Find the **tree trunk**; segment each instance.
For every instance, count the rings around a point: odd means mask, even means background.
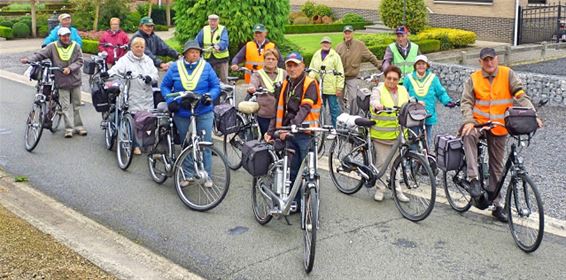
[[[165,1],[166,9],[166,18],[167,26],[171,26],[171,0],[167,0]]]
[[[151,17],[152,11],[152,0],[149,0],[148,3],[149,3],[148,12],[148,17]]]
[[[95,15],[93,23],[93,31],[97,31],[99,17],[101,1],[99,0],[97,1],[95,1]]]
[[[32,0],[30,1],[31,7],[31,27],[32,35],[34,38],[37,37],[37,24],[36,5],[36,1],[38,0]]]

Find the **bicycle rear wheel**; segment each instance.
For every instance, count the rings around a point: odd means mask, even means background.
[[[32,108],[28,115],[26,122],[25,137],[25,147],[28,152],[31,152],[37,145],[42,135],[44,118],[43,114],[45,103],[33,102]]]
[[[333,141],[331,145],[329,157],[329,170],[332,180],[339,191],[349,195],[358,192],[364,183],[364,179],[360,175],[358,168],[348,162],[353,162],[365,165],[367,166],[368,164],[365,159],[362,149],[356,149],[351,140],[348,136],[338,135]]]
[[[52,100],[49,101],[49,109],[51,116],[51,124],[50,131],[55,134],[58,130],[61,122],[62,116],[62,108],[60,104],[56,101],[52,99]]]
[[[131,163],[132,160],[134,136],[133,133],[134,129],[133,124],[133,119],[130,114],[126,114],[122,117],[118,131],[117,152],[117,158],[119,167],[123,170],[127,169]]]
[[[194,147],[191,145],[185,148],[179,156],[175,164],[175,185],[177,193],[184,204],[192,210],[201,211],[206,211],[215,208],[225,197],[228,191],[230,182],[230,171],[224,155],[215,147],[206,144],[200,143],[196,151],[196,171],[194,166],[193,151]],[[209,165],[205,164],[205,156],[210,161]]]
[[[470,193],[468,192],[464,169],[465,169],[465,166],[456,171],[443,171],[443,181],[445,193],[447,199],[451,207],[458,212],[467,212],[472,205],[472,199]]]
[[[253,135],[252,130],[250,125],[248,127],[241,129],[235,133],[224,135],[223,144],[223,151],[227,161],[229,168],[233,170],[237,170],[241,167],[242,163],[242,153],[241,149],[245,142],[252,139]],[[237,115],[238,127],[242,128],[244,125],[244,121],[243,116]]]
[[[431,212],[434,206],[436,195],[436,187],[435,178],[427,160],[422,156],[409,151],[404,154],[397,157],[394,162],[391,171],[390,178],[392,178],[392,183],[395,187],[392,188],[395,203],[398,209],[405,218],[414,222],[424,220]],[[403,195],[409,199],[407,202],[401,201]]]
[[[267,188],[271,189],[273,185],[273,181],[272,174],[268,173],[267,175],[259,177],[254,177],[252,185],[252,207],[255,219],[259,224],[263,225],[268,223],[272,218],[270,212],[273,205],[271,198],[268,198],[268,195],[263,193],[262,188]]]
[[[304,211],[303,215],[304,223],[303,235],[304,243],[304,267],[306,272],[309,273],[312,271],[314,265],[316,244],[316,239],[318,223],[318,208],[319,204],[318,195],[315,188],[308,188],[305,194],[303,204]]]
[[[173,145],[172,140],[168,134],[166,138],[160,137],[159,141],[148,155],[148,161],[149,173],[152,180],[158,184],[162,184],[167,180],[169,172],[167,166],[171,166],[175,163],[170,162],[169,156],[173,154]]]
[[[509,221],[509,226],[513,237],[519,248],[525,252],[529,253],[538,249],[543,238],[544,230],[544,214],[542,200],[537,188],[532,180],[525,174],[523,174],[512,178],[506,194],[506,208]]]

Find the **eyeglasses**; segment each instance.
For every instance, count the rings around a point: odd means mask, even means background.
[[[397,81],[400,79],[396,77],[387,77],[384,79],[391,81]]]

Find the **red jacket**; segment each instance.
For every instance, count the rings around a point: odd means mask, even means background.
[[[110,64],[115,64],[114,53],[114,49],[111,47],[104,47],[103,44],[108,42],[114,46],[119,46],[128,45],[129,41],[128,35],[124,31],[120,30],[116,32],[110,31],[112,30],[107,30],[100,39],[98,48],[99,52],[106,51],[108,54],[106,62]],[[126,54],[127,51],[120,48],[116,50],[117,61],[121,57]]]

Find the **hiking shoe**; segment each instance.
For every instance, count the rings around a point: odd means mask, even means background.
[[[179,183],[180,187],[184,188],[189,186],[193,184],[194,182],[194,178],[190,177],[184,180],[181,180]]]
[[[87,132],[85,128],[84,127],[81,127],[77,128],[73,131],[77,134],[81,136],[86,136],[87,134]]]
[[[492,212],[492,216],[493,216],[499,221],[503,223],[508,223],[508,218],[506,214],[505,215],[504,210],[502,207],[498,206]]]

